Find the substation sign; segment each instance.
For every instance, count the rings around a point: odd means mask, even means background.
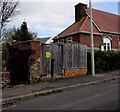
[[[46,58],[50,58],[51,54],[50,52],[46,52]]]

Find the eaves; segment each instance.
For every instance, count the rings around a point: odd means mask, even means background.
[[[62,36],[57,38],[57,37],[52,40],[56,40],[62,38],[63,38],[77,34],[86,34],[90,35],[90,32],[82,31],[78,31],[64,36]],[[93,33],[93,35],[96,35],[101,36],[103,34],[99,33]]]

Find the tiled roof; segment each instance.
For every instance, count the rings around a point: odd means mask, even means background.
[[[45,38],[38,38],[35,40],[41,41],[39,42],[44,43],[52,37],[47,37]]]
[[[86,15],[86,19],[79,30],[79,31],[90,32],[90,18],[87,16]],[[96,33],[100,33],[98,29],[96,27],[94,23],[93,26],[93,32]]]
[[[93,18],[94,21],[100,29],[101,31],[105,31],[118,33],[118,17],[120,20],[120,16],[110,13],[98,10],[94,9],[92,10]],[[87,12],[89,13],[90,12],[89,9],[89,7]]]
[[[62,37],[69,34],[79,31],[86,18],[87,17],[84,18],[80,21],[76,23],[74,23],[70,26],[64,30],[64,31],[59,34],[58,37]]]
[[[107,32],[116,33],[120,33],[120,32],[118,32],[118,16],[120,21],[120,16],[110,13],[94,9],[92,11],[94,24],[93,25],[93,32],[96,33],[101,33],[103,31]],[[89,9],[88,7],[86,12],[88,13],[88,16],[85,17],[80,21],[76,23],[74,23],[70,26],[67,28],[57,36],[59,37],[63,37],[73,33],[80,32],[78,31],[90,32],[90,22],[89,13]]]

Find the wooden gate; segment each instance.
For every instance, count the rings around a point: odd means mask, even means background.
[[[42,53],[41,58],[42,56],[41,61],[41,72],[42,76],[45,75],[49,76],[47,77],[52,77],[56,75],[62,75],[62,52],[61,54],[62,50],[62,46],[60,45],[54,44],[50,44],[52,45],[42,45],[42,48],[41,55]]]
[[[42,45],[41,48],[41,75],[44,76],[51,77],[56,76],[63,75],[63,72],[61,72],[65,69],[74,69],[87,68],[87,54],[86,45],[82,45],[79,43],[74,43],[70,44],[72,43],[58,44],[54,44],[54,43],[50,45]]]

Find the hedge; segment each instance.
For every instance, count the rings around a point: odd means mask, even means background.
[[[109,71],[120,70],[120,52],[109,51],[105,52],[107,51],[97,51],[99,52],[95,52],[94,55],[95,59],[94,57],[95,61],[95,73],[101,73]],[[88,74],[91,74],[91,54],[89,51],[87,54],[87,62]]]

